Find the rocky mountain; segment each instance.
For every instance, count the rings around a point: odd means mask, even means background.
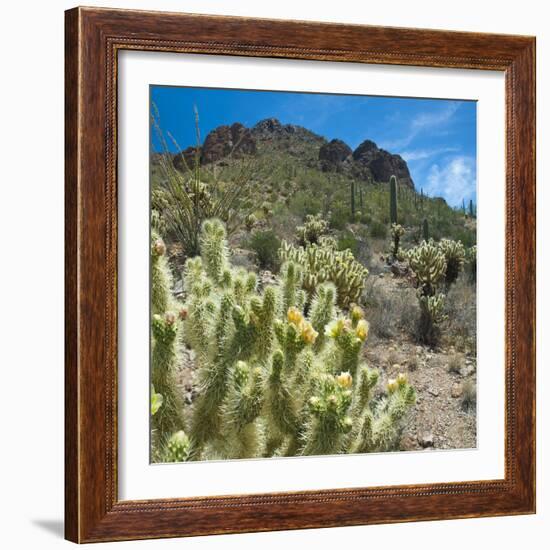
[[[199,151],[201,164],[205,164],[238,158],[248,155],[267,154],[275,150],[292,156],[299,159],[310,168],[317,168],[322,171],[341,173],[365,182],[387,182],[393,174],[401,184],[414,189],[414,184],[406,162],[400,155],[394,154],[380,148],[372,140],[366,139],[354,151],[343,140],[335,139],[328,141],[323,137],[301,126],[289,124],[283,124],[275,118],[267,118],[248,128],[237,122],[229,126],[219,126],[209,133]],[[183,159],[191,165],[198,150],[194,147],[189,147],[180,154],[174,156],[174,165],[179,169],[183,169]]]

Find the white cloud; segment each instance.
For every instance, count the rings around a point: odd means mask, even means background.
[[[456,147],[442,147],[444,148],[422,149],[416,149],[404,151],[399,153],[405,161],[409,162],[414,161],[422,160],[438,155],[452,152],[456,152],[460,149]]]
[[[450,121],[460,106],[461,102],[451,102],[446,105],[444,109],[436,112],[426,112],[417,114],[410,122],[404,137],[394,140],[387,141],[381,144],[382,147],[389,150],[401,149],[409,146],[416,136],[427,130],[431,130],[441,126]]]
[[[476,189],[476,166],[474,157],[462,156],[452,157],[443,167],[438,164],[433,164],[430,169],[426,179],[427,185],[424,189],[429,195],[443,197],[451,206],[458,206],[462,204],[462,200],[468,201],[470,198],[475,199]]]

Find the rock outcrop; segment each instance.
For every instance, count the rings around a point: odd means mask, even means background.
[[[319,161],[321,169],[326,172],[333,171],[339,172],[343,170],[343,164],[352,154],[352,149],[344,142],[338,139],[334,139],[327,143],[321,146],[319,152]]]
[[[249,129],[239,123],[235,123],[230,126],[221,126],[215,129],[208,134],[204,142],[202,149],[201,160],[203,164],[215,162],[230,155],[235,158],[241,157],[246,154],[254,154],[256,151],[256,143]]]
[[[372,140],[365,140],[357,147],[353,153],[355,176],[364,179],[370,177],[377,182],[388,182],[391,176],[395,175],[399,183],[414,188],[414,183],[411,176],[406,162],[400,155],[392,154],[385,150],[380,148]]]

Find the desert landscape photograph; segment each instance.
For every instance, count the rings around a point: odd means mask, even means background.
[[[150,458],[152,463],[271,458],[477,448],[476,352],[477,180],[476,105],[474,101],[161,86],[150,86],[150,243],[150,295],[150,435]]]

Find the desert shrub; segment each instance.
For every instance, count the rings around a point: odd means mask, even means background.
[[[461,403],[463,410],[468,411],[475,410],[477,402],[477,390],[475,382],[472,380],[468,380],[463,383],[462,390],[462,396]]]
[[[460,374],[462,368],[464,364],[464,359],[462,355],[457,353],[451,356],[448,361],[447,366],[449,372],[453,374]]]
[[[449,290],[446,297],[446,301],[445,310],[447,319],[445,335],[448,343],[455,346],[458,350],[465,351],[476,350],[476,290],[475,285],[470,285],[464,273]]]
[[[387,225],[378,221],[373,221],[370,227],[370,236],[374,238],[387,239]]]
[[[213,219],[204,224],[201,240],[203,256],[187,260],[184,281],[188,297],[185,305],[184,340],[197,354],[200,385],[199,396],[190,413],[187,436],[178,434],[174,449],[177,460],[195,460],[213,458],[235,458],[372,452],[395,448],[405,415],[416,399],[415,390],[410,386],[404,373],[389,381],[383,390],[375,390],[379,377],[377,371],[366,366],[361,360],[369,328],[362,309],[355,306],[348,317],[340,314],[337,308],[337,290],[332,283],[318,284],[307,316],[304,312],[305,294],[301,287],[303,274],[299,263],[286,262],[276,283],[257,293],[255,274],[232,269],[227,262],[228,253],[223,224]]]
[[[359,248],[359,244],[357,239],[353,233],[347,231],[342,234],[338,237],[337,244],[337,248],[341,251],[345,250],[349,250],[356,256]]]
[[[258,231],[254,232],[248,241],[247,246],[255,253],[259,266],[264,269],[274,270],[279,266],[278,256],[278,252],[281,242],[273,230],[268,230],[264,231]]]
[[[311,189],[297,191],[291,198],[289,207],[290,211],[301,219],[303,219],[308,215],[314,215],[321,211],[322,211],[322,205],[321,198],[311,193]]]
[[[343,230],[346,226],[350,219],[350,212],[349,207],[342,202],[337,202],[331,206],[331,210],[329,223],[331,228],[337,230]]]

